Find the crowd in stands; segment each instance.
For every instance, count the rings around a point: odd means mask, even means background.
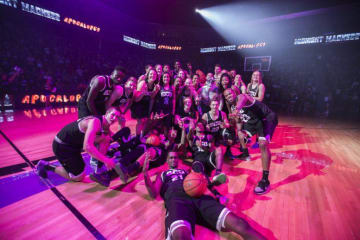
[[[225,54],[189,54],[185,51],[178,53],[161,53],[131,45],[120,40],[109,40],[92,35],[76,35],[71,37],[67,36],[57,35],[55,30],[41,33],[29,29],[15,28],[13,24],[4,21],[1,25],[2,30],[0,50],[2,58],[0,63],[1,89],[2,98],[5,93],[14,96],[48,91],[50,84],[52,91],[64,93],[81,93],[88,84],[91,78],[98,74],[109,74],[114,65],[120,63],[127,68],[131,76],[137,78],[144,73],[146,64],[167,64],[173,70],[175,60],[181,60],[183,67],[188,71],[186,63],[191,62],[193,66],[193,75],[198,68],[205,74],[213,71],[215,64],[220,64],[223,69],[231,70],[235,69],[242,77],[245,84],[249,83],[251,72],[244,72],[244,58]],[[291,114],[325,116],[359,117],[360,113],[359,95],[360,91],[359,74],[355,66],[360,60],[359,51],[354,51],[356,43],[345,45],[336,43],[331,46],[295,46],[288,48],[283,52],[271,52],[272,60],[270,71],[263,73],[263,81],[266,87],[265,101],[276,110]]]

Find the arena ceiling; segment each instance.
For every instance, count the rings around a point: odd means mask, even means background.
[[[254,11],[266,11],[265,17],[269,17],[310,10],[314,9],[334,7],[340,5],[344,5],[353,3],[358,1],[350,0],[100,0],[109,6],[118,10],[122,13],[136,18],[142,21],[170,25],[196,26],[203,27],[210,27],[199,14],[195,13],[196,8],[200,9],[225,4],[243,4],[247,6],[251,5]],[[244,14],[248,14],[248,10],[244,10]],[[255,20],[257,16],[254,16],[255,19],[248,19],[251,20]],[[239,14],[243,14],[241,11]]]

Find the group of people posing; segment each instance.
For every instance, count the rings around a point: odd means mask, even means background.
[[[227,229],[235,232],[247,239],[263,239],[260,233],[253,229],[243,220],[230,211],[218,201],[220,194],[212,187],[226,182],[226,175],[222,170],[224,158],[250,160],[250,155],[248,150],[249,140],[252,136],[260,148],[263,172],[262,178],[254,188],[254,194],[263,194],[269,191],[270,182],[268,178],[271,156],[268,144],[278,123],[276,114],[262,102],[266,90],[259,71],[253,71],[250,83],[246,86],[241,77],[235,70],[227,71],[216,65],[213,73],[203,74],[199,69],[193,74],[191,64],[185,72],[177,60],[172,71],[168,65],[146,66],[146,72],[138,78],[130,77],[125,80],[126,70],[121,66],[116,66],[111,75],[99,75],[92,78],[78,105],[78,120],[68,124],[54,137],[53,150],[61,166],[56,166],[44,161],[39,162],[36,169],[39,175],[45,178],[48,171],[52,171],[68,179],[81,182],[85,176],[85,164],[81,154],[83,150],[91,156],[90,163],[94,171],[90,175],[91,179],[104,186],[109,186],[111,180],[118,177],[126,184],[129,178],[143,172],[146,186],[151,197],[156,197],[159,193],[164,199],[167,212],[165,222],[167,239],[189,239],[193,236],[195,223],[205,222],[218,231]],[[188,196],[184,191],[182,184],[188,172],[177,167],[179,158],[190,159],[191,171],[203,174],[207,179],[209,188],[216,198],[204,194],[199,198]],[[167,161],[170,170],[162,172],[153,183],[148,176],[148,169],[162,166]],[[124,116],[129,109],[132,118],[136,120],[136,130],[132,135]],[[118,131],[114,133],[110,131],[110,125],[118,121]],[[239,148],[241,154],[234,155],[231,148]],[[113,142],[117,142],[116,147],[110,147]]]

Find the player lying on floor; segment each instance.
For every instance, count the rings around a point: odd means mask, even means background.
[[[195,224],[200,224],[205,225],[214,230],[221,231],[231,231],[240,235],[245,239],[264,239],[266,238],[254,229],[243,219],[233,213],[223,205],[216,201],[216,199],[208,195],[203,195],[197,198],[191,197],[185,193],[183,186],[183,182],[188,173],[187,171],[178,168],[179,157],[177,152],[173,151],[169,151],[167,158],[169,169],[156,176],[155,182],[152,182],[148,174],[149,162],[149,158],[146,157],[143,167],[144,178],[146,187],[151,197],[155,198],[160,194],[164,200],[166,211],[165,223],[166,239],[194,239]]]

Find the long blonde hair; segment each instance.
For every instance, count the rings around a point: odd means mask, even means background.
[[[262,75],[260,71],[259,70],[255,70],[257,71],[254,71],[251,77],[251,82],[250,83],[252,86],[253,82],[253,77],[252,77],[255,72],[258,72],[259,74],[259,81],[258,85],[261,85],[262,83]]]

